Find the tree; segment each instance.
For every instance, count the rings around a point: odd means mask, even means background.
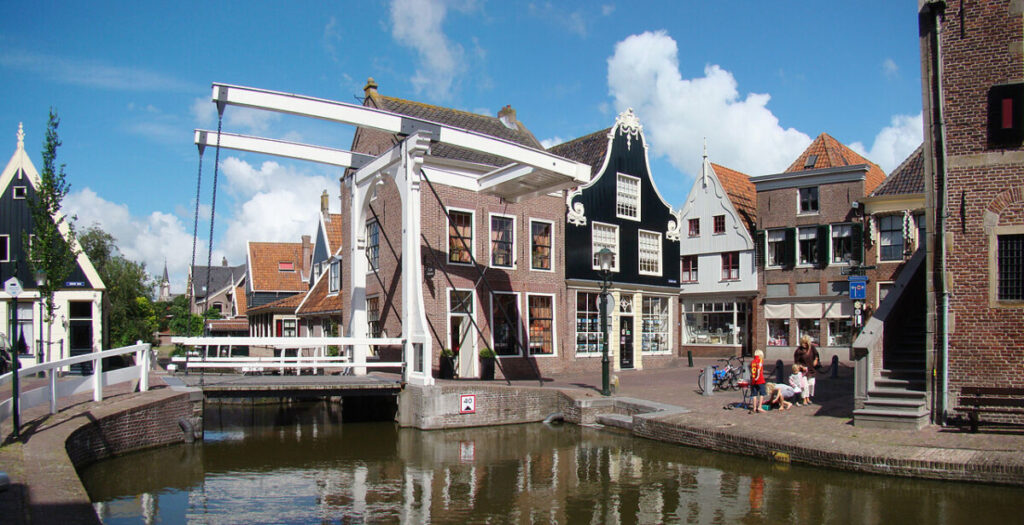
[[[190,313],[189,298],[185,295],[179,295],[173,299],[167,310],[167,316],[169,317],[168,328],[172,334],[179,335],[185,335],[190,334],[197,335],[203,333],[204,325],[206,320],[221,318],[221,313],[211,308],[206,310],[202,316]],[[188,328],[191,322],[191,330]]]
[[[28,200],[32,225],[32,235],[23,232],[23,246],[27,246],[29,268],[35,274],[45,272],[45,280],[38,288],[43,302],[44,312],[43,319],[51,330],[55,307],[53,294],[59,290],[75,268],[77,255],[74,242],[75,234],[73,221],[66,218],[60,213],[62,202],[71,188],[66,180],[65,165],[56,166],[57,150],[62,143],[58,136],[59,119],[55,111],[51,108],[49,117],[42,155],[43,163],[39,186]]]
[[[116,246],[116,239],[97,225],[93,225],[81,234],[79,240],[83,250],[89,258],[107,287],[104,303],[104,315],[109,335],[109,344],[114,347],[128,346],[138,341],[151,342],[158,325],[155,309],[152,302],[152,278],[146,273],[144,264],[132,261],[122,256]]]

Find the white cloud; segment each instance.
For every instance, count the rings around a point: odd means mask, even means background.
[[[615,10],[615,5],[613,4],[604,4],[606,5],[602,5],[601,10],[603,16],[608,16],[612,14]]]
[[[224,113],[224,131],[239,131],[249,134],[261,134],[266,132],[271,124],[280,120],[281,115],[275,112],[239,107],[227,107]],[[215,128],[217,120],[217,106],[209,99],[203,97],[194,99],[191,109],[194,119],[202,126]]]
[[[322,42],[326,52],[335,63],[339,62],[338,58],[337,49],[338,45],[342,44],[342,35],[336,17],[331,16],[325,26],[322,37]]]
[[[546,149],[548,149],[555,145],[562,144],[568,140],[558,136],[548,138],[540,141],[542,146]]]
[[[706,65],[703,77],[683,79],[679,69],[677,43],[663,31],[631,35],[617,44],[613,55],[608,60],[608,85],[618,112],[632,106],[641,119],[653,155],[665,155],[673,166],[685,173],[696,174],[701,163],[703,139],[707,138],[710,158],[714,162],[754,175],[781,171],[810,144],[811,138],[796,129],[780,127],[778,118],[766,107],[771,97],[766,94],[749,94],[741,98],[734,75],[717,65]]]
[[[923,121],[922,114],[920,113],[915,116],[905,115],[896,115],[892,117],[890,125],[882,129],[876,136],[869,152],[861,142],[850,143],[850,148],[877,164],[888,174],[912,153],[923,141]]]
[[[416,51],[418,55],[418,61],[415,73],[411,81],[417,93],[425,92],[429,97],[439,100],[449,99],[457,78],[465,71],[464,60],[465,53],[462,46],[449,40],[443,31],[442,26],[450,3],[443,0],[392,0],[390,11],[392,26],[392,37],[399,43]]]
[[[12,50],[0,53],[0,67],[29,71],[39,74],[61,83],[111,90],[128,91],[169,91],[182,92],[195,91],[197,86],[165,74],[141,68],[116,66],[93,60],[79,60],[50,55]]]
[[[580,8],[573,11],[568,11],[561,6],[551,2],[529,3],[529,11],[532,16],[553,23],[560,25],[566,30],[581,37],[585,37],[588,32],[588,24],[587,17]],[[602,14],[611,14],[607,5],[601,8]],[[614,11],[614,5],[610,7]]]
[[[883,74],[888,78],[894,78],[898,76],[899,70],[898,66],[893,59],[887,58],[883,61],[882,68]]]

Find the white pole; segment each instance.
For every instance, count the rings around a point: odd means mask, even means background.
[[[57,384],[56,369],[52,368],[48,370],[50,389],[50,414],[57,414],[57,401],[58,397],[57,388]]]
[[[146,392],[149,388],[149,373],[151,366],[151,345],[147,344],[140,350],[140,359],[138,360],[140,365],[140,380],[139,387],[141,392]],[[137,341],[137,344],[141,345],[142,341]]]
[[[102,358],[97,358],[93,360],[94,400],[96,402],[101,402],[103,398],[102,371]]]

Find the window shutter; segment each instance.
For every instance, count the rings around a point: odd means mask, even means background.
[[[796,235],[797,231],[796,228],[787,228],[785,231],[785,239],[784,244],[785,258],[782,265],[789,268],[795,267],[796,257]]]
[[[859,223],[853,223],[851,228],[852,244],[852,256],[863,264],[864,262],[864,236],[863,225]]]
[[[754,239],[755,243],[755,261],[758,268],[764,268],[766,256],[765,252],[766,250],[766,235],[764,230],[756,230]]]
[[[830,225],[820,225],[817,230],[817,250],[818,264],[819,268],[825,268],[829,265],[830,259]]]

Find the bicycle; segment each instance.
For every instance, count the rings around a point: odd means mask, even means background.
[[[744,370],[744,361],[742,358],[733,356],[725,359],[718,359],[725,365],[720,369],[720,365],[712,365],[712,391],[717,391],[729,389],[737,391],[740,387],[739,382],[742,377]],[[701,369],[698,375],[698,393],[704,393],[704,378],[705,370]]]

